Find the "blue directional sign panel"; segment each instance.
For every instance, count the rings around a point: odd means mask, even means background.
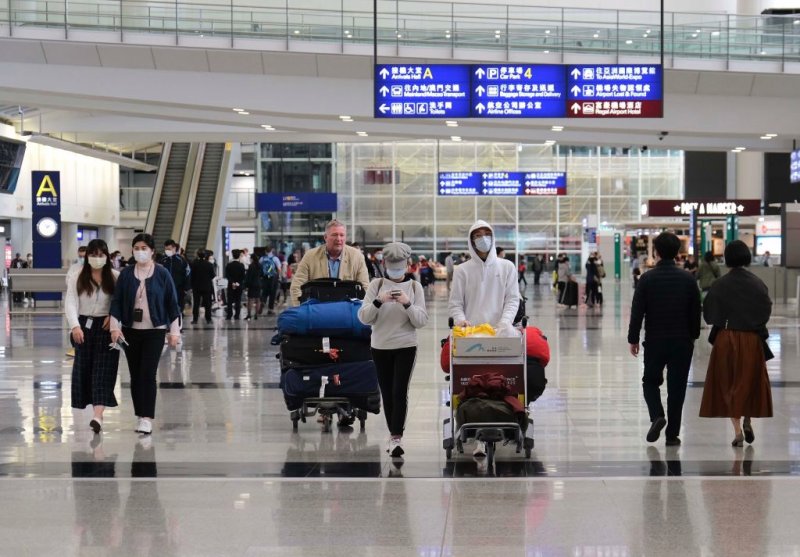
[[[374,98],[374,114],[376,118],[618,118],[650,118],[663,116],[663,74],[661,65],[647,64],[597,65],[463,64],[401,65],[375,65]]]
[[[478,195],[501,196],[529,196],[566,195],[566,174],[562,172],[536,171],[526,172],[485,171],[487,172],[445,172],[439,173],[439,183],[438,194],[444,196],[471,196]]]
[[[567,66],[567,94],[568,116],[572,118],[628,118],[637,117],[650,118],[663,117],[662,79],[662,69],[660,65],[646,64],[627,64],[623,65],[583,65]]]
[[[376,118],[445,118],[468,117],[470,113],[470,65],[431,65],[404,64],[400,65],[375,65],[375,94],[374,114]]]
[[[256,193],[255,206],[257,212],[333,212],[337,211],[338,202],[337,193],[313,193],[303,192],[301,193],[286,194],[278,193]]]
[[[564,65],[496,65],[471,65],[472,93],[471,115],[475,117],[504,118],[553,118],[564,117],[566,112],[565,99],[565,81]]]
[[[794,150],[790,155],[790,183],[800,183],[800,150]]]

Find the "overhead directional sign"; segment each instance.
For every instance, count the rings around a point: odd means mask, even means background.
[[[374,112],[376,118],[443,118],[468,117],[470,113],[470,84],[469,65],[406,65],[376,65],[375,70],[375,103]]]
[[[661,65],[634,65],[587,65],[567,66],[567,93],[568,116],[574,118],[663,117],[662,82]]]
[[[565,113],[565,82],[564,67],[559,65],[498,65],[479,65],[471,67],[472,89],[472,117],[510,118],[563,117]]]
[[[376,118],[558,118],[663,117],[662,70],[660,65],[631,64],[625,65],[577,65],[485,64],[475,65],[453,64],[408,64],[390,65],[375,65],[374,98],[374,114]]]
[[[527,196],[566,195],[566,174],[562,172],[539,171],[521,172],[487,171],[483,172],[445,172],[439,173],[439,183],[438,194],[445,196],[477,195],[504,196]]]

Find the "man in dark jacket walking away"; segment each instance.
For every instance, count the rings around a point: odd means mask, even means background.
[[[205,320],[207,324],[211,324],[211,309],[214,292],[214,286],[213,282],[215,275],[213,266],[208,260],[206,250],[198,248],[197,257],[192,263],[191,268],[191,281],[193,296],[193,317],[192,324],[196,324],[198,321],[201,303],[205,311]]]
[[[695,340],[700,336],[700,300],[699,291],[693,276],[677,266],[675,262],[681,244],[679,238],[673,233],[663,232],[654,241],[657,264],[653,269],[641,277],[633,298],[628,335],[631,355],[637,357],[640,349],[639,338],[643,319],[645,324],[643,392],[650,416],[651,426],[646,436],[647,442],[654,442],[659,438],[661,430],[666,426],[666,446],[680,445],[679,435],[682,411]],[[666,419],[660,395],[660,387],[663,383],[665,365],[667,369],[667,408]]]
[[[226,320],[230,320],[232,317],[237,320],[240,320],[241,302],[244,282],[246,271],[244,266],[239,260],[240,250],[236,249],[232,251],[232,261],[227,264],[225,268],[225,277],[228,281],[227,294],[227,299]]]
[[[178,303],[181,314],[181,321],[185,304],[185,296],[190,284],[189,280],[190,268],[186,260],[179,254],[177,245],[175,241],[171,239],[164,242],[164,255],[158,262],[169,271],[173,280],[178,298]]]

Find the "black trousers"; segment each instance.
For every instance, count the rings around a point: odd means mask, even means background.
[[[279,285],[278,277],[264,277],[262,283],[261,300],[267,304],[268,310],[273,310],[274,308]]]
[[[528,285],[525,275],[525,273],[521,272],[519,272],[518,283],[520,282],[524,282],[527,287],[527,283]]]
[[[242,288],[234,289],[229,287],[227,291],[226,319],[230,319],[232,316],[239,320],[241,310]]]
[[[599,284],[595,281],[586,281],[586,304],[591,305],[599,304],[601,302],[599,301],[598,288]]]
[[[392,436],[402,436],[408,411],[408,392],[411,376],[414,369],[417,347],[409,347],[392,350],[371,349],[376,368],[387,426]]]
[[[534,275],[534,285],[536,285],[540,284],[540,279],[541,271],[534,271],[536,270],[533,271]]]
[[[166,333],[166,329],[136,329],[123,327],[123,334],[128,344],[124,345],[131,379],[131,393],[136,417],[155,418],[155,409],[157,390],[157,371],[160,358],[163,351]]]
[[[205,311],[205,320],[210,323],[211,319],[211,309],[213,297],[213,291],[196,291],[193,292],[193,308],[192,306],[193,321],[198,321],[201,304]]]
[[[677,437],[680,431],[682,411],[686,393],[689,370],[691,365],[694,345],[693,341],[689,339],[663,339],[661,340],[649,340],[644,343],[644,358],[643,393],[648,409],[651,422],[665,415],[660,394],[660,387],[664,381],[664,367],[667,369],[667,416],[666,438]]]

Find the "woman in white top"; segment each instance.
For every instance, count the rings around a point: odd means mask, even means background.
[[[111,342],[109,311],[111,300],[119,273],[113,269],[107,246],[103,240],[95,239],[87,245],[87,256],[80,271],[68,277],[65,307],[66,316],[71,332],[71,341],[75,349],[72,374],[72,408],[85,409],[88,405],[93,405],[93,417],[88,425],[97,434],[102,430],[103,414],[106,407],[117,407],[117,402],[113,391],[116,383],[120,351],[108,349]]]
[[[170,347],[177,347],[180,341],[179,307],[176,289],[170,272],[153,260],[155,245],[153,237],[148,234],[137,234],[132,242],[135,265],[125,267],[120,273],[110,307],[112,341],[123,343],[131,379],[131,395],[137,420],[136,432],[151,435],[157,394],[157,370],[166,337]]]
[[[424,327],[428,321],[423,288],[406,272],[411,250],[407,243],[393,242],[383,247],[383,260],[385,268],[385,278],[376,278],[370,283],[358,315],[360,322],[372,326],[371,345],[373,358],[377,372],[385,416],[390,435],[387,451],[392,457],[401,457],[404,453],[402,439],[408,408],[408,391],[411,377],[414,367],[417,348],[417,329]]]

